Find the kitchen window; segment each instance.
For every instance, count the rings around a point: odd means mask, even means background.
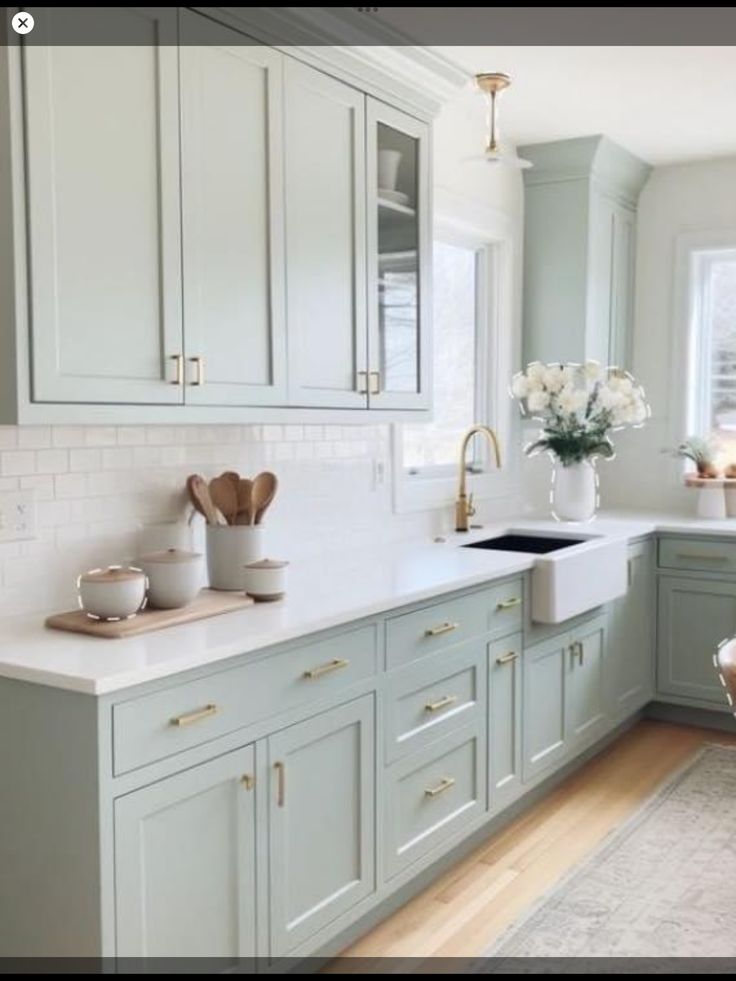
[[[688,433],[706,436],[711,433],[725,446],[736,447],[736,238],[731,247],[693,249],[690,254],[689,348],[687,362],[691,367],[688,381]]]
[[[432,353],[433,421],[395,425],[393,435],[393,477],[395,510],[399,512],[432,509],[452,503],[457,493],[459,453],[462,436],[474,422],[494,425],[504,446],[509,401],[506,380],[510,375],[511,354],[508,341],[513,331],[504,331],[504,343],[500,342],[499,320],[511,316],[507,308],[510,242],[505,228],[499,235],[479,230],[466,220],[444,220],[436,223],[433,247],[432,282],[433,304]],[[489,459],[487,442],[477,436],[468,451],[469,488],[477,499],[492,496],[499,481],[499,473]],[[396,303],[401,303],[400,288],[397,284]]]

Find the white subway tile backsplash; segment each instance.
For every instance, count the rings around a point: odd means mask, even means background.
[[[110,563],[130,561],[145,550],[145,526],[188,517],[190,509],[184,487],[187,474],[198,471],[209,478],[228,468],[250,476],[270,466],[279,475],[280,491],[268,517],[267,536],[269,554],[288,559],[344,548],[348,539],[357,546],[441,532],[435,513],[395,516],[391,507],[389,426],[270,425],[238,426],[104,426],[0,427],[0,490],[34,489],[38,514],[38,537],[35,541],[0,545],[0,616],[74,604],[76,576],[83,570]],[[383,464],[387,477],[377,490],[372,478],[374,459]]]
[[[0,473],[4,476],[17,476],[29,474],[34,474],[36,471],[36,454],[30,450],[10,450],[0,453]]]

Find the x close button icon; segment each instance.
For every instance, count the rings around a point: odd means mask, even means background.
[[[11,23],[13,30],[20,35],[25,35],[31,32],[34,26],[34,18],[29,12],[19,11],[13,15]]]

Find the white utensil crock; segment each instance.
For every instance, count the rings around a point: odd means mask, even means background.
[[[203,565],[201,554],[175,548],[164,550],[140,558],[139,563],[148,578],[148,593],[150,605],[160,609],[173,609],[185,606],[195,599],[202,585]]]
[[[244,590],[244,566],[263,557],[263,525],[211,525],[207,524],[206,529],[206,541],[207,563],[210,587],[217,590]]]
[[[105,569],[95,569],[80,575],[77,583],[80,606],[90,617],[106,620],[116,620],[129,618],[139,612],[145,606],[147,582],[144,572],[140,569],[133,567],[112,566]]]
[[[285,594],[288,562],[268,559],[258,561],[247,564],[244,568],[244,584],[245,592],[250,596],[259,601],[270,601],[280,599]]]

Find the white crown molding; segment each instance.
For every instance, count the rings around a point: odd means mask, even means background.
[[[370,94],[426,118],[436,115],[440,108],[471,80],[470,74],[434,50],[415,44],[408,36],[353,8],[286,7],[278,8],[241,7],[229,8],[208,7],[194,9],[243,31],[256,40],[274,47],[332,74]]]

